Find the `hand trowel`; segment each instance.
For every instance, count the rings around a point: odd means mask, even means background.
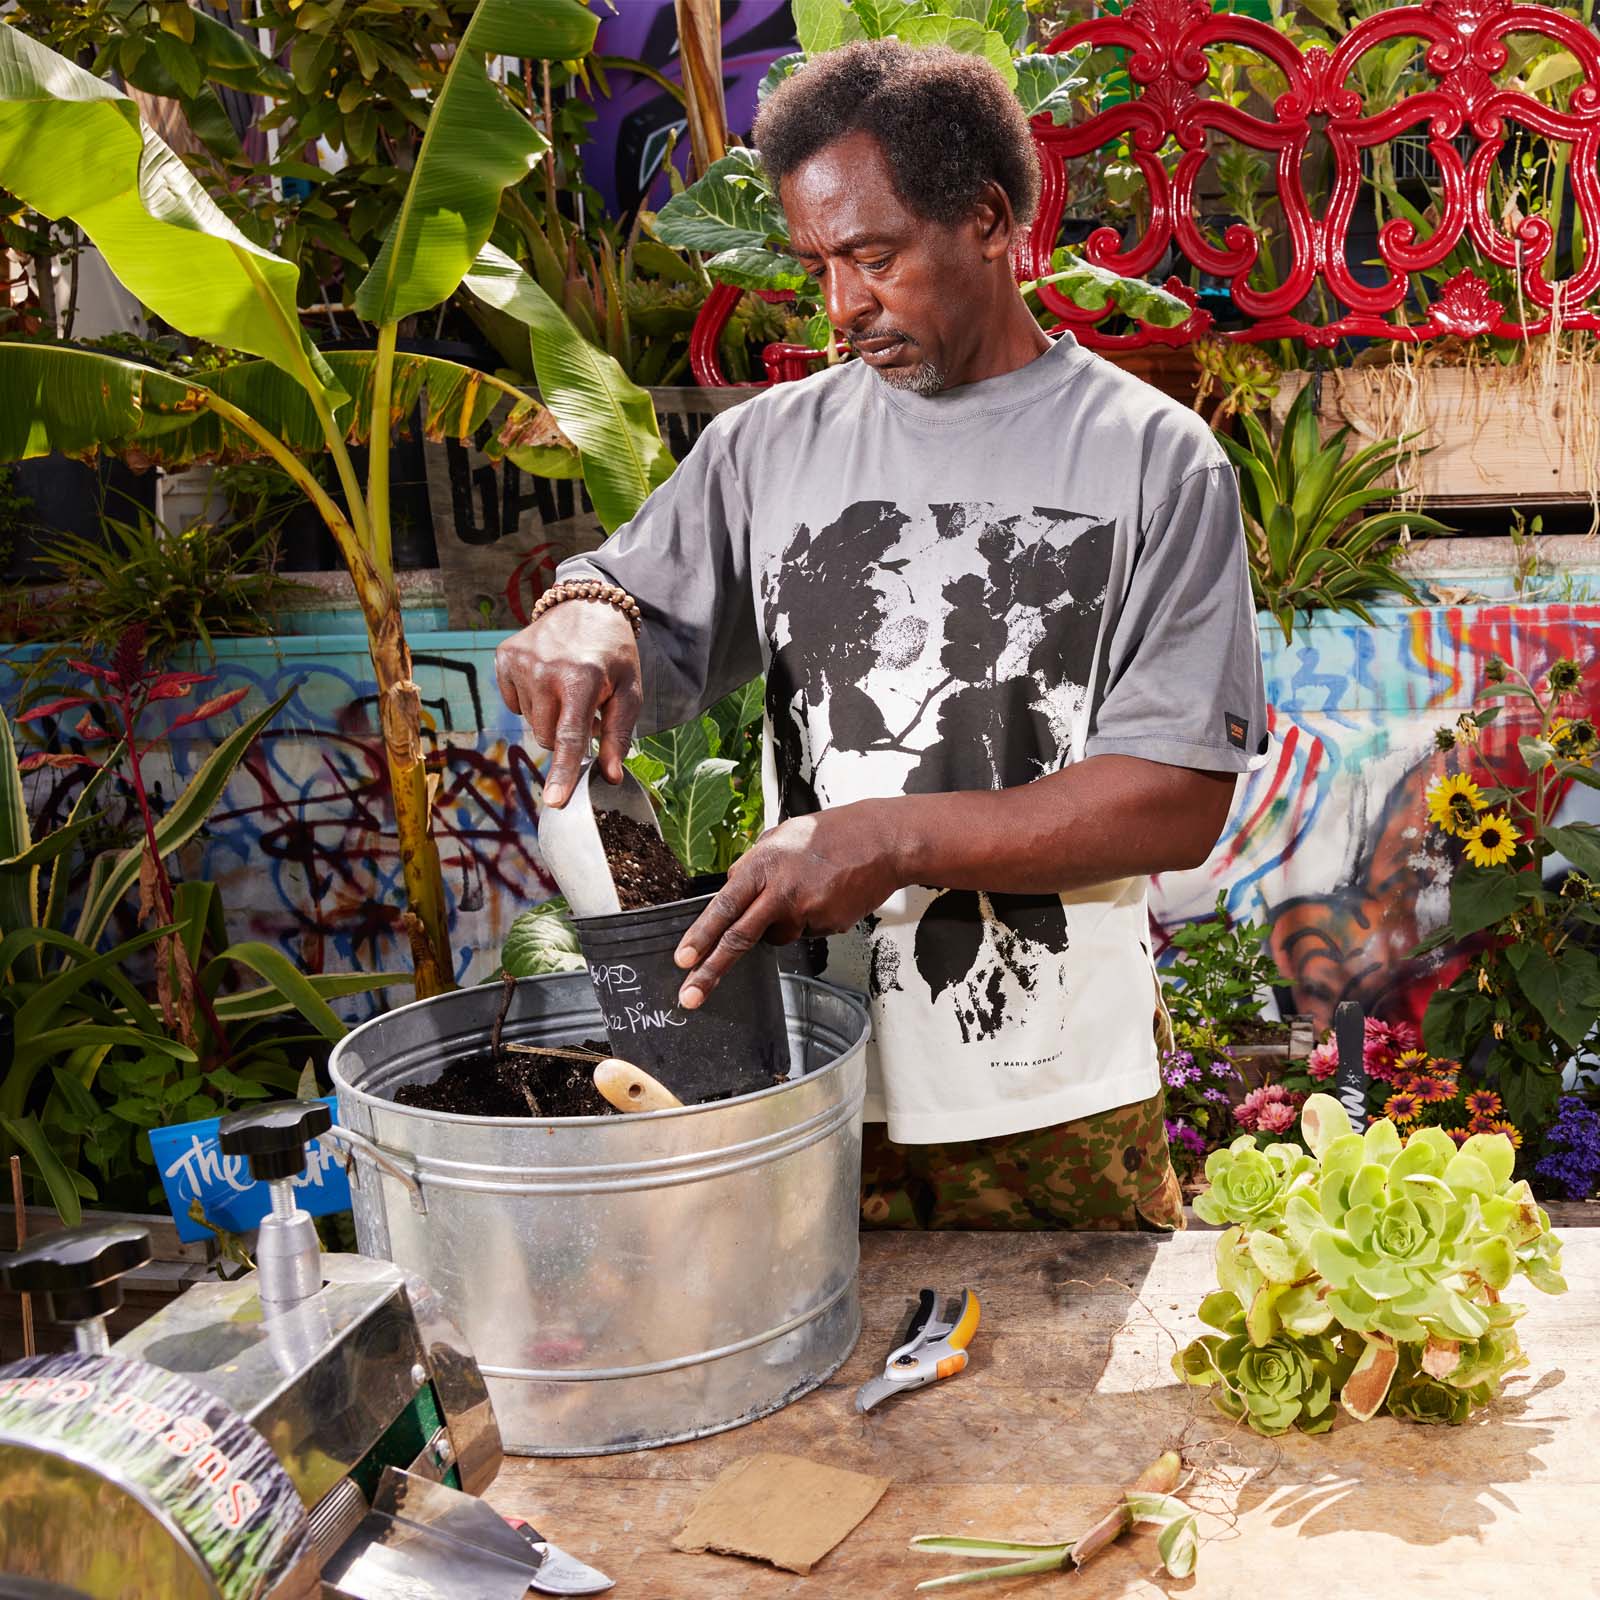
[[[576,918],[616,915],[622,910],[596,822],[599,812],[620,812],[660,836],[659,824],[647,791],[624,767],[622,783],[614,785],[597,774],[595,760],[586,761],[564,807],[540,806],[538,833],[539,851]]]

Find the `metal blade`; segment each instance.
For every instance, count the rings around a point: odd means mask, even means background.
[[[863,1413],[892,1395],[901,1391],[906,1386],[890,1382],[887,1378],[880,1377],[867,1381],[857,1392],[855,1403],[856,1410]]]
[[[546,1555],[530,1585],[538,1592],[556,1595],[588,1595],[602,1592],[614,1587],[614,1580],[547,1541],[540,1541],[533,1547]]]

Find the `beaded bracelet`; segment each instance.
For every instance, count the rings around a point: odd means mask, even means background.
[[[541,595],[530,612],[529,621],[530,625],[555,606],[569,600],[593,601],[610,605],[620,611],[627,619],[635,636],[639,635],[642,624],[640,609],[631,595],[622,588],[591,579],[555,583]]]

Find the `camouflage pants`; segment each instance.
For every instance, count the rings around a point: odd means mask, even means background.
[[[1172,1231],[1184,1227],[1181,1189],[1170,1160],[1160,1093],[1147,1100],[1055,1126],[998,1138],[933,1145],[901,1146],[888,1140],[884,1123],[868,1123],[864,1129],[861,1215],[864,1228],[1121,1230]]]

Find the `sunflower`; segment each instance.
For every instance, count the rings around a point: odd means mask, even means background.
[[[1476,814],[1488,808],[1478,787],[1466,774],[1452,774],[1439,779],[1427,790],[1428,819],[1448,835],[1463,836],[1476,824]]]
[[[1441,1079],[1422,1075],[1415,1080],[1412,1092],[1424,1105],[1444,1103],[1454,1099],[1457,1091],[1454,1084]]]
[[[1514,1123],[1507,1119],[1496,1119],[1488,1122],[1482,1131],[1493,1134],[1503,1134],[1509,1139],[1514,1149],[1520,1149],[1523,1143],[1523,1139],[1520,1131]]]
[[[1396,1123],[1403,1124],[1414,1121],[1421,1109],[1422,1102],[1415,1093],[1403,1091],[1391,1094],[1384,1104],[1384,1115]]]
[[[1590,760],[1600,749],[1600,737],[1593,722],[1587,718],[1572,719],[1558,718],[1552,724],[1548,737],[1549,741],[1559,754],[1568,759],[1582,761]]]
[[[1509,818],[1502,812],[1487,816],[1465,835],[1465,852],[1469,861],[1475,866],[1484,868],[1502,865],[1512,858],[1521,835]]]
[[[1581,684],[1581,669],[1576,661],[1570,658],[1560,658],[1550,667],[1547,677],[1548,686],[1552,692],[1559,694],[1574,692]]]
[[[1487,1089],[1479,1089],[1468,1092],[1465,1099],[1466,1109],[1474,1119],[1492,1117],[1500,1113],[1504,1107],[1501,1098],[1495,1091]]]

